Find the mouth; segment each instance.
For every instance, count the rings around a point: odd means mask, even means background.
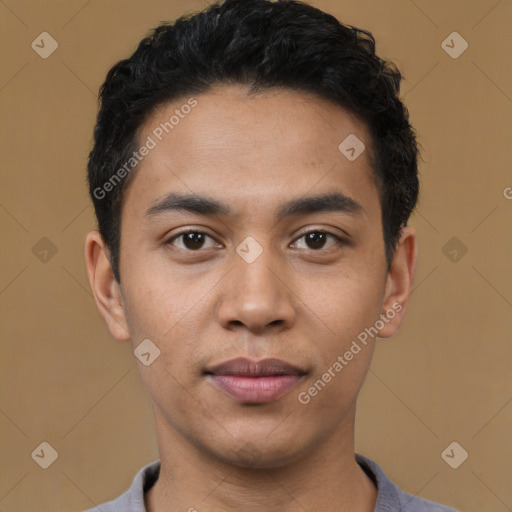
[[[204,372],[208,380],[228,396],[243,403],[266,403],[276,400],[290,391],[308,373],[295,366],[278,359],[273,358],[256,361],[245,358],[237,358],[208,369]]]

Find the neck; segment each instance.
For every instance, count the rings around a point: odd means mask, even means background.
[[[145,496],[147,512],[176,512],[181,511],[198,512],[237,511],[254,512],[264,510],[270,512],[302,512],[306,510],[317,510],[343,512],[373,512],[377,497],[377,488],[355,460],[353,437],[353,421],[346,427],[342,426],[320,446],[308,448],[308,453],[287,463],[273,463],[264,468],[250,468],[237,466],[199,448],[173,429],[165,426],[162,418],[157,418],[157,434],[160,451],[161,466],[159,479]]]

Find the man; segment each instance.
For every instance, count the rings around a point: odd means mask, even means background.
[[[85,254],[88,274],[98,307],[115,339],[131,341],[143,379],[152,400],[160,458],[140,470],[127,493],[93,510],[105,512],[248,511],[442,511],[453,510],[402,492],[372,460],[354,453],[354,427],[357,396],[367,374],[376,338],[392,337],[404,319],[416,268],[416,233],[406,224],[418,197],[416,138],[398,94],[401,75],[395,66],[377,57],[371,33],[340,24],[336,19],[311,6],[295,1],[230,0],[170,25],[162,25],[140,43],[134,55],[112,67],[101,90],[101,104],[87,173],[100,230],[87,235]]]

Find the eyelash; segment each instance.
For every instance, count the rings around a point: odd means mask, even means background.
[[[297,238],[294,243],[309,234],[314,233],[318,233],[327,235],[335,240],[338,245],[346,245],[347,241],[343,238],[327,230],[313,229],[302,234]],[[214,239],[209,233],[196,229],[188,229],[178,233],[174,235],[164,243],[167,245],[172,245],[171,242],[172,242],[180,237],[191,233],[205,235],[213,239]],[[184,249],[178,248],[185,252],[191,252],[198,253],[203,249],[193,250],[188,249]],[[325,249],[310,249],[310,251],[315,252],[320,252]]]

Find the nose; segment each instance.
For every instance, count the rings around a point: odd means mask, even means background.
[[[218,310],[219,323],[225,328],[231,330],[243,327],[255,334],[264,334],[268,331],[280,332],[290,328],[295,319],[296,313],[293,303],[293,296],[290,272],[286,272],[286,262],[279,263],[269,250],[264,250],[256,260],[249,263],[236,254],[234,258],[234,267],[223,281],[223,291]]]

